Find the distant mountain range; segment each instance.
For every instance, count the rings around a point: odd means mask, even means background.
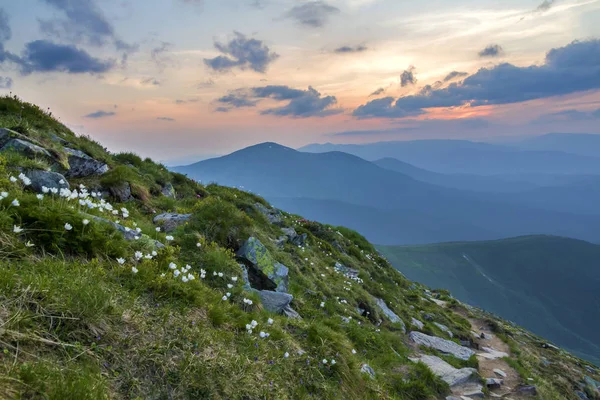
[[[403,246],[379,247],[382,252],[396,268],[409,278],[436,288],[448,289],[460,300],[482,307],[542,335],[567,348],[574,353],[600,365],[600,345],[598,333],[600,329],[600,276],[599,264],[600,246],[582,241],[558,237],[544,236],[532,236],[485,242],[447,243],[419,246]]]
[[[353,155],[341,152],[317,153],[300,152],[274,143],[263,143],[220,157],[173,169],[205,183],[216,182],[223,185],[243,187],[265,197],[275,205],[310,218],[357,229],[375,243],[386,244],[412,244],[445,241],[481,240],[533,234],[550,234],[600,242],[600,217],[596,211],[595,199],[600,199],[594,180],[588,185],[586,180],[579,181],[579,195],[569,195],[575,189],[567,188],[563,196],[560,187],[542,190],[537,185],[494,178],[486,182],[484,178],[473,174],[456,176],[431,172],[392,160],[382,160],[372,163]],[[461,141],[449,144],[449,148],[484,149],[495,148],[499,146]],[[560,153],[559,159],[581,156]],[[555,192],[551,201],[546,201],[548,190]],[[438,154],[443,143],[437,140]],[[580,202],[584,204],[583,211],[579,211]],[[583,160],[597,160],[585,156]],[[500,152],[513,153],[511,149]]]

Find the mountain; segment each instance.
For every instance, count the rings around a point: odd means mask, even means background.
[[[518,192],[534,188],[537,186],[525,181],[511,180],[493,176],[483,176],[471,174],[446,174],[438,173],[419,168],[412,165],[393,158],[384,158],[379,160],[373,161],[375,165],[407,175],[417,180],[440,186],[472,191],[495,192]]]
[[[77,135],[42,109],[13,97],[0,97],[0,383],[0,399],[115,399],[375,399],[392,400],[441,399],[451,395],[522,397],[553,399],[600,399],[600,369],[554,346],[550,342],[492,314],[454,299],[447,291],[434,291],[404,278],[361,234],[344,227],[325,225],[270,207],[264,199],[236,188],[200,184],[132,152],[113,154],[87,137]],[[356,161],[348,155],[335,155],[350,166]]]
[[[424,169],[445,174],[474,174],[478,175],[543,174],[571,175],[600,174],[600,158],[574,154],[553,150],[549,151],[525,150],[510,146],[475,142],[463,140],[419,140],[413,141],[380,142],[367,144],[353,145],[344,144],[338,145],[329,143],[325,144],[312,144],[298,149],[301,151],[318,153],[336,151],[342,151],[372,161],[384,158],[395,158]]]
[[[522,149],[540,151],[559,151],[586,156],[596,157],[600,157],[600,134],[561,133],[552,133],[530,138],[528,138],[515,144],[518,147]]]
[[[382,168],[356,156],[340,152],[322,153],[305,153],[272,143],[264,143],[235,152],[229,155],[173,169],[192,178],[250,190],[280,204],[286,204],[292,212],[301,212],[310,219],[323,218],[358,229],[371,240],[383,244],[410,244],[446,241],[492,239],[521,235],[542,233],[579,238],[591,241],[600,241],[600,218],[568,212],[542,210],[525,205],[499,201],[496,193],[487,194],[442,187],[418,181],[404,174]]]
[[[547,236],[528,236],[495,241],[432,244],[423,246],[403,246],[379,247],[382,252],[396,268],[409,278],[437,288],[449,289],[458,299],[491,311],[552,340],[573,352],[596,363],[600,363],[600,343],[598,334],[600,327],[600,271],[597,264],[600,257],[600,246],[586,242],[567,238]]]

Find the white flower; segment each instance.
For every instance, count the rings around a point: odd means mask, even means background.
[[[36,197],[38,200],[43,200],[44,197],[43,194],[37,194]]]
[[[260,334],[259,334],[261,338],[266,338],[267,336],[267,334],[265,332],[261,331]]]
[[[72,228],[73,228],[71,224],[67,223],[64,225],[64,229],[68,231],[72,230]]]
[[[65,184],[65,182],[62,178],[59,182],[60,185],[61,183],[61,185]]]
[[[218,275],[219,277],[223,277],[223,273],[221,272],[219,272]]]
[[[117,262],[121,265],[123,265],[124,264],[126,260],[123,258],[117,258]]]
[[[252,300],[245,298],[244,297],[243,302],[246,304],[251,305],[253,304]],[[253,322],[255,322],[254,320]]]
[[[136,267],[132,267],[132,271],[135,275],[136,274],[138,273],[138,269]]]
[[[196,245],[198,248],[201,247],[201,243],[198,242]]]
[[[126,227],[124,228],[125,232],[129,232],[132,230],[128,227]]]
[[[254,329],[258,324],[258,322],[254,320],[251,321],[251,325]]]
[[[141,233],[142,229],[141,231],[141,228],[137,227],[139,228],[136,228],[136,232],[138,233]]]
[[[176,270],[173,272],[175,277],[178,277],[180,275],[180,271],[178,270]]]
[[[82,222],[84,226],[89,224],[91,222],[87,219],[84,219]]]
[[[134,222],[131,224],[135,227],[137,227],[137,223],[135,222]]]
[[[156,232],[160,232],[161,230],[161,228],[159,227],[157,227],[155,228]]]
[[[230,289],[234,287],[232,284],[227,284],[227,287]]]
[[[80,184],[79,187],[81,190],[85,190],[86,187],[84,186],[86,185]]]
[[[50,191],[54,194],[58,194],[59,191],[58,188],[51,188]]]
[[[165,273],[162,273],[160,276],[164,278],[166,275]]]
[[[272,325],[274,322],[275,321],[271,318],[269,318],[267,322],[268,322],[269,325]]]
[[[154,257],[150,254],[147,254],[143,257],[146,259],[151,259]]]
[[[16,207],[20,206],[20,202],[16,199],[14,199],[11,203],[12,206]]]
[[[141,251],[137,251],[134,253],[134,257],[138,260],[139,260],[143,257],[143,253]]]
[[[181,278],[184,283],[188,282],[188,278],[184,275],[183,274],[182,278]]]
[[[190,281],[195,279],[195,276],[193,274],[189,273],[187,277]]]
[[[114,215],[118,215],[118,210],[113,210],[112,213]]]
[[[164,238],[168,241],[170,241],[174,240],[174,237],[170,235],[169,235]]]
[[[284,353],[284,358],[289,358],[289,353],[287,352]]]
[[[356,354],[357,353],[355,349],[352,349],[352,354]]]
[[[238,278],[239,277],[233,277],[230,279],[234,282],[237,282]]]
[[[30,241],[29,241],[24,245],[29,248],[32,247],[33,247],[36,245],[34,244]]]
[[[0,197],[3,198],[4,198],[8,197],[9,193],[4,191],[0,193]]]
[[[10,176],[9,180],[11,181],[9,182],[15,183],[17,182],[17,178],[16,178],[12,176]]]
[[[231,295],[230,291],[229,293],[228,291],[226,294],[227,297],[230,297]]]
[[[325,302],[321,302],[320,305],[321,308],[324,308],[325,306]]]
[[[152,256],[157,256],[158,253],[156,251],[152,251],[151,255],[152,253]]]
[[[335,365],[336,363],[336,361],[335,360],[331,360],[331,365]]]
[[[328,363],[327,359],[323,359],[322,362],[323,364],[327,364]]]
[[[42,192],[46,194],[49,193],[50,189],[48,187],[42,186],[41,191],[42,189]]]
[[[15,225],[13,227],[13,232],[16,233],[20,233],[24,230],[20,227]]]
[[[225,301],[229,298],[227,296],[223,296],[222,299],[224,301]]]
[[[177,265],[176,264],[171,262],[169,265],[169,267],[171,270],[175,270],[177,267]]]

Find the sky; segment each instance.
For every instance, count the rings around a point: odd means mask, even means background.
[[[23,0],[0,3],[0,95],[10,93],[47,108],[77,134],[89,135],[113,151],[132,151],[172,165],[187,163],[269,140],[296,148],[311,143],[363,143],[383,140],[448,139],[492,140],[553,132],[600,133],[600,0],[433,0],[420,2],[399,0],[50,0]]]

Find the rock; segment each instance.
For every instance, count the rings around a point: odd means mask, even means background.
[[[286,307],[288,307],[293,299],[292,295],[286,293],[270,291],[263,290],[259,291],[259,295],[264,308],[268,311],[276,313],[282,313]]]
[[[253,287],[260,290],[266,289],[270,290],[274,289],[279,292],[287,292],[288,288],[288,277],[289,269],[284,265],[276,262],[263,244],[256,237],[250,237],[244,244],[240,250],[236,253],[239,258],[249,263],[248,267],[252,268],[248,270],[250,281]]]
[[[59,173],[41,170],[28,170],[23,173],[31,180],[31,188],[35,191],[41,193],[42,191],[42,187],[51,188],[59,188],[57,189],[66,188],[71,188],[67,180],[64,176]]]
[[[89,215],[90,218],[96,221],[102,222],[113,226],[116,230],[120,232],[126,240],[130,241],[135,240],[136,237],[140,237],[148,236],[143,234],[139,234],[134,230],[127,228],[122,225],[116,223],[107,219],[92,215]],[[160,249],[165,248],[165,245],[158,241],[151,239],[156,249]]]
[[[64,146],[69,144],[69,142],[63,138],[53,133],[50,133],[50,139],[54,142],[60,144]]]
[[[153,218],[153,223],[162,227],[163,231],[168,233],[174,231],[178,227],[184,224],[189,221],[193,214],[162,213],[158,215]]]
[[[537,395],[537,391],[536,387],[532,385],[527,385],[529,386],[523,386],[516,389],[516,392],[521,395],[526,396],[535,396]]]
[[[288,304],[283,310],[283,314],[287,317],[291,319],[302,319],[302,318],[299,313],[298,313],[294,310]]]
[[[386,304],[385,301],[379,298],[374,298],[375,301],[377,305],[386,317],[393,323],[399,323],[402,327],[403,334],[404,333],[406,333],[406,328],[404,323],[401,318],[394,313]]]
[[[447,400],[462,400],[458,397],[452,396],[448,396],[444,399]]]
[[[174,188],[172,184],[171,183],[167,183],[161,190],[161,193],[166,197],[175,199],[176,197],[176,193]]]
[[[423,329],[424,327],[424,323],[417,319],[413,318],[412,317],[411,324],[419,329]]]
[[[361,372],[369,374],[371,378],[374,378],[375,376],[375,371],[367,364],[362,364],[361,368]]]
[[[42,156],[48,158],[52,158],[51,154],[44,148],[25,140],[19,139],[11,139],[5,144],[4,144],[0,150],[2,152],[9,151],[13,151],[21,153],[28,157],[37,157]]]
[[[68,155],[69,170],[65,174],[66,176],[76,178],[101,175],[108,172],[109,168],[107,164],[94,159],[82,151],[66,147],[64,148]]]
[[[452,339],[453,335],[453,334],[448,327],[442,324],[435,322],[434,321],[434,325],[435,325],[443,331],[447,333]]]
[[[490,360],[495,360],[510,356],[507,353],[498,351],[492,348],[488,347],[484,347],[480,348],[485,352],[476,354]]]
[[[468,360],[475,352],[472,350],[449,340],[438,338],[439,337],[430,336],[420,332],[412,331],[409,335],[410,339],[417,344],[432,348],[447,354],[450,354],[462,360]]]
[[[463,398],[470,399],[468,400],[475,398],[485,398],[485,394],[484,393],[481,389],[476,389],[476,388],[464,392],[463,394]]]
[[[118,186],[113,187],[109,188],[110,194],[120,202],[124,203],[133,199],[131,192],[131,188],[129,182],[124,182]]]
[[[288,237],[286,236],[280,236],[278,239],[274,240],[275,245],[279,248],[282,249],[285,247],[285,243],[288,241]]]
[[[301,235],[297,234],[294,228],[282,228],[282,230],[287,238],[292,244],[297,246],[301,246],[305,245],[308,235],[305,233]]]
[[[343,265],[338,262],[336,262],[333,269],[341,273],[345,276],[350,279],[354,279],[358,278],[359,272],[358,270],[347,267]]]
[[[425,319],[427,321],[433,321],[434,319],[435,318],[431,315],[426,313],[423,313],[423,319]]]
[[[581,391],[577,391],[576,390],[575,395],[579,397],[579,399],[584,400],[589,400],[588,396],[583,392]]]
[[[499,369],[494,369],[493,372],[497,375],[503,378],[506,378],[507,376],[507,375],[503,370]]]
[[[244,282],[243,289],[248,291],[252,290],[251,285],[249,280],[248,271],[245,265],[243,264],[239,264],[240,267],[242,271],[242,278]]]
[[[10,140],[14,139],[18,139],[24,141],[32,143],[40,147],[44,147],[39,142],[20,133],[10,129],[6,128],[0,128],[0,148],[7,144]]]
[[[429,367],[433,373],[445,382],[451,387],[462,385],[469,383],[477,383],[478,381],[477,370],[473,368],[467,368],[457,369],[438,357],[430,355],[423,355],[420,357],[415,359],[411,359],[411,361],[420,361]]]
[[[493,378],[487,378],[486,381],[486,386],[491,389],[496,389],[500,388],[503,384],[505,382],[501,379]]]
[[[277,225],[281,225],[283,222],[283,217],[281,211],[272,208],[268,208],[260,203],[255,203],[255,208],[262,214],[266,217],[271,224]]]

